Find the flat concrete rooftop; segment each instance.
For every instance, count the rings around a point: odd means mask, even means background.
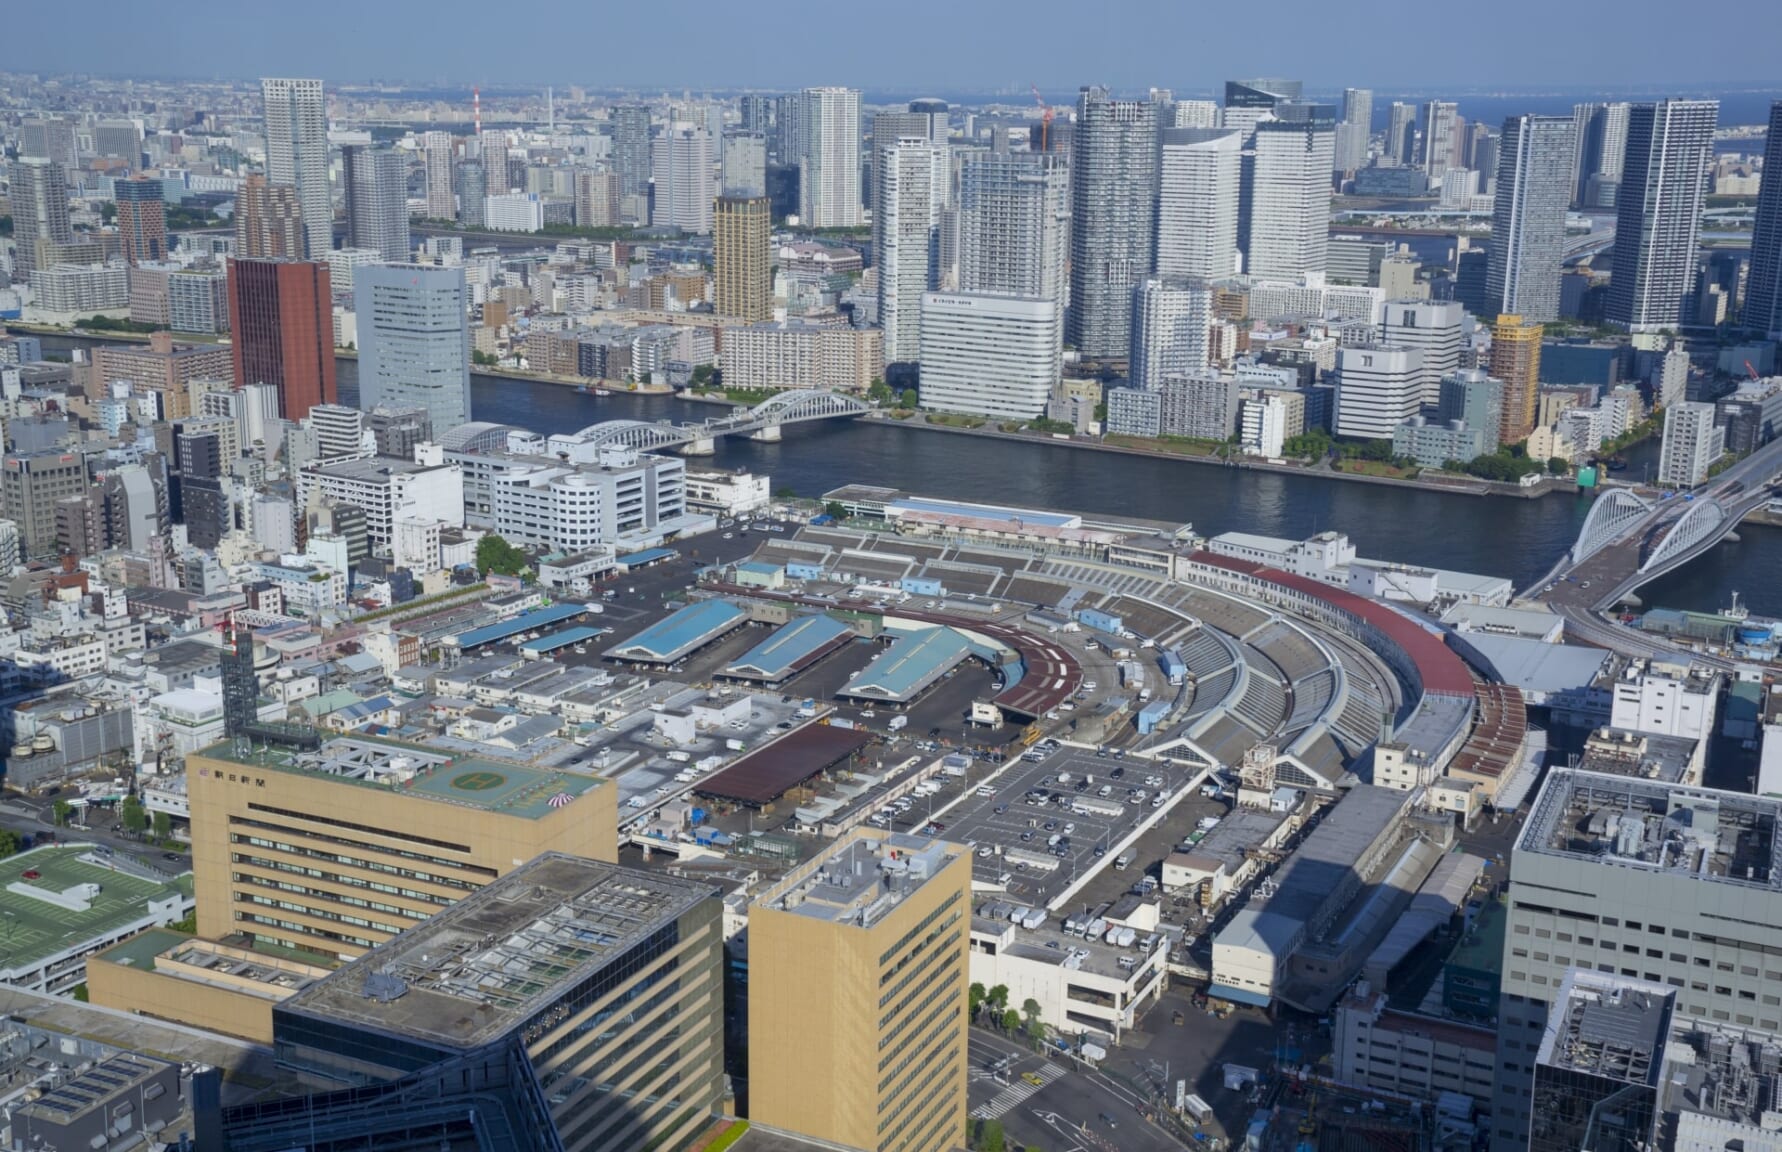
[[[604,783],[593,776],[536,770],[513,762],[444,755],[415,745],[357,736],[327,740],[314,752],[227,739],[202,750],[199,755],[239,767],[326,777],[346,785],[371,788],[523,818],[537,819],[551,812],[559,795],[572,801]]]
[[[546,853],[389,941],[287,1000],[283,1010],[455,1048],[472,1048],[488,1042],[537,1013],[567,986],[602,968],[655,931],[717,893],[717,887],[658,872],[645,872],[558,853]]]

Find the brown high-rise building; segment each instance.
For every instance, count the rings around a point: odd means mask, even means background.
[[[287,185],[270,185],[264,176],[250,175],[243,182],[237,193],[235,206],[236,256],[243,259],[266,259],[301,258],[304,253],[304,229],[295,189]]]
[[[578,170],[574,177],[574,211],[576,225],[582,227],[613,227],[621,222],[621,200],[618,173],[606,171]],[[490,181],[493,193],[493,177]]]
[[[329,269],[326,264],[284,260],[236,260],[228,262],[229,306],[235,387],[262,382],[275,387],[281,417],[294,421],[306,416],[314,405],[337,402]]]
[[[772,224],[771,201],[765,197],[725,196],[717,198],[713,220],[715,313],[753,323],[773,319],[772,246]]]
[[[1502,381],[1504,386],[1500,443],[1511,446],[1525,439],[1534,430],[1538,395],[1541,343],[1543,325],[1516,315],[1499,315],[1494,325],[1489,361],[1489,375]]]
[[[234,373],[231,349],[214,345],[176,345],[170,333],[151,334],[148,345],[134,344],[98,347],[92,351],[92,377],[101,387],[115,381],[129,381],[139,393],[156,393],[161,399],[159,418],[167,420],[179,420],[193,415],[190,383],[200,380],[230,380]]]
[[[160,181],[133,179],[115,183],[116,220],[122,251],[131,266],[164,260],[168,251],[165,209]]]

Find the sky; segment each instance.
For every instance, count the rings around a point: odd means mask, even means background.
[[[1484,4],[1405,0],[1020,0],[450,0],[251,0],[236,4],[90,0],[78,5],[12,0],[0,41],[0,70],[203,78],[303,74],[342,84],[377,79],[458,84],[547,84],[666,90],[841,84],[879,90],[1065,90],[1090,82],[1120,89],[1172,87],[1181,95],[1211,92],[1222,79],[1249,74],[1299,76],[1311,87],[1441,88],[1782,86],[1776,51],[1782,36],[1782,1],[1725,0],[1709,6],[1670,0],[1491,0]]]

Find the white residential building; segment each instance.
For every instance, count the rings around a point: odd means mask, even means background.
[[[420,138],[421,151],[424,160],[426,177],[425,216],[439,220],[454,220],[456,216],[456,204],[453,187],[454,141],[450,132],[436,130],[423,133]]]
[[[1245,453],[1271,459],[1280,458],[1286,437],[1287,405],[1285,398],[1273,393],[1263,392],[1242,397],[1240,404],[1241,443]]]
[[[862,221],[860,142],[860,90],[838,87],[816,87],[803,90],[800,111],[800,138],[797,158],[800,168],[800,215],[802,224],[810,228],[857,227]]]
[[[1161,133],[1158,197],[1156,269],[1160,274],[1212,278],[1231,276],[1238,270],[1238,235],[1241,164],[1241,136],[1236,129],[1189,128],[1165,128]]]
[[[1002,418],[1031,419],[1041,415],[1061,372],[1061,355],[1057,340],[1058,302],[1040,298],[978,294],[929,293],[923,297],[920,368],[920,402],[925,409],[979,414]]]
[[[683,125],[676,125],[652,143],[653,172],[655,189],[652,224],[677,228],[690,234],[710,235],[713,225],[712,140],[704,129]]]
[[[29,274],[33,309],[40,313],[67,314],[122,310],[130,307],[129,268],[121,263],[113,265],[90,265],[58,264],[46,269],[33,269]]]
[[[868,328],[832,328],[803,323],[764,323],[722,330],[721,365],[725,386],[750,390],[777,389],[814,389],[861,392],[884,373],[882,332]]]
[[[1067,292],[1066,268],[1069,228],[1069,171],[1063,156],[1047,153],[967,153],[961,154],[958,219],[959,241],[958,290],[967,293],[989,292],[1063,300]]]
[[[1322,276],[1325,272],[1334,158],[1334,121],[1326,105],[1280,105],[1273,116],[1256,123],[1254,179],[1251,187],[1246,271],[1253,277],[1291,279]]]
[[[873,254],[878,280],[879,323],[884,333],[884,352],[887,363],[908,363],[918,358],[923,294],[939,287],[936,278],[941,216],[948,179],[946,146],[915,138],[901,138],[878,148],[876,171],[879,185],[874,189]]]
[[[1141,281],[1134,291],[1131,351],[1129,355],[1129,375],[1134,388],[1154,389],[1167,377],[1203,371],[1209,364],[1210,329],[1213,322],[1211,292],[1203,281],[1179,277],[1151,276]]]
[[[536,193],[511,193],[489,196],[484,200],[485,227],[491,231],[534,233],[542,230],[544,222],[544,207],[542,198]]]
[[[307,259],[320,261],[332,247],[333,215],[330,186],[327,111],[321,79],[264,78],[262,86],[267,183],[294,187],[305,237]]]
[[[1337,408],[1333,431],[1339,436],[1372,439],[1390,439],[1399,424],[1419,412],[1423,384],[1420,348],[1387,345],[1359,345],[1341,348],[1339,355]]]
[[[1662,486],[1687,488],[1702,484],[1707,478],[1709,469],[1725,452],[1725,427],[1715,423],[1715,406],[1708,403],[1684,401],[1666,409],[1656,482]]]

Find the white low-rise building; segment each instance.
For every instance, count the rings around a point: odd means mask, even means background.
[[[1135,1027],[1144,1005],[1160,997],[1166,984],[1167,947],[1156,929],[1156,904],[1150,904],[1150,927],[1144,929],[1101,921],[1103,932],[1129,927],[1133,940],[1124,947],[1049,925],[1036,929],[1023,928],[1008,917],[1025,910],[1016,905],[995,903],[981,907],[971,922],[969,980],[987,987],[1007,986],[1009,1007],[1019,1012],[1030,998],[1038,1004],[1040,1020],[1060,1034],[1117,1039]]]
[[[492,531],[513,543],[577,553],[616,543],[644,545],[693,526],[685,505],[685,463],[675,457],[640,454],[626,449],[602,452],[602,463],[577,465],[521,459],[516,466],[490,478]]]
[[[144,718],[157,732],[168,737],[172,754],[181,757],[187,756],[222,739],[224,734],[224,713],[222,697],[216,693],[195,688],[185,688],[159,694],[150,699],[144,710]]]
[[[316,565],[297,555],[283,555],[278,562],[259,562],[250,566],[257,577],[277,585],[282,592],[286,613],[308,619],[345,601],[348,589],[347,578],[344,572]]]
[[[749,513],[765,508],[771,503],[770,476],[742,471],[737,472],[698,470],[690,470],[686,472],[686,504],[689,510],[731,516]]]
[[[1616,678],[1611,695],[1609,727],[1628,731],[1701,741],[1712,738],[1722,677],[1705,666],[1686,666],[1638,659],[1629,662]]]
[[[365,510],[368,539],[376,550],[388,550],[392,547],[395,523],[401,519],[439,520],[452,525],[462,525],[465,505],[463,472],[454,464],[438,463],[426,464],[389,457],[321,461],[303,468],[299,477],[300,494],[306,505],[314,492]]]

